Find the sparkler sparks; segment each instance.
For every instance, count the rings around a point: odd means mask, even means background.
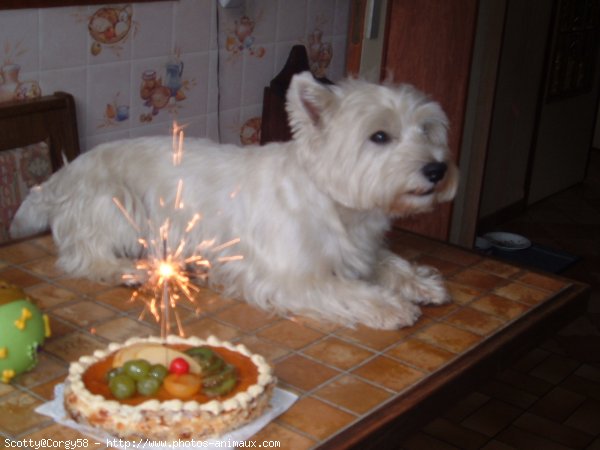
[[[190,252],[186,245],[187,239],[202,219],[201,213],[195,213],[188,222],[182,237],[174,248],[170,248],[171,236],[171,216],[167,213],[167,217],[157,230],[150,220],[148,224],[149,235],[156,238],[148,240],[142,237],[138,240],[144,250],[146,257],[138,261],[136,265],[137,273],[123,276],[124,282],[129,285],[136,284],[141,286],[132,294],[131,301],[141,301],[145,306],[139,318],[144,319],[146,314],[150,313],[159,325],[163,339],[170,334],[173,319],[175,321],[179,335],[184,336],[184,330],[178,307],[182,301],[187,301],[198,314],[199,308],[196,302],[196,296],[200,290],[192,281],[192,278],[202,283],[207,280],[212,263],[202,255],[205,254],[214,255],[238,243],[239,238],[215,246],[215,240],[205,240]],[[173,162],[175,166],[181,164],[183,153],[183,127],[173,123]],[[173,206],[173,213],[184,208],[183,197],[183,180],[178,181]],[[137,233],[141,234],[140,226],[136,223],[118,199],[113,198],[114,202]],[[215,263],[223,263],[243,259],[240,254],[230,256],[219,256],[212,258]],[[159,202],[162,209],[166,206],[162,197]]]

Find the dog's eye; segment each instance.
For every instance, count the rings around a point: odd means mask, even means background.
[[[377,144],[384,144],[390,141],[391,139],[389,135],[389,134],[384,131],[379,130],[371,135],[369,139],[373,142]]]

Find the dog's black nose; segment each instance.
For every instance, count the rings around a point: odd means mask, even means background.
[[[447,164],[443,162],[434,162],[426,164],[422,169],[422,172],[426,179],[433,183],[439,182],[444,176],[447,169]]]

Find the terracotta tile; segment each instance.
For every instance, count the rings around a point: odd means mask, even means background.
[[[388,391],[372,385],[350,375],[346,375],[337,379],[314,392],[314,395],[352,411],[358,414],[364,414],[389,399],[391,395]]]
[[[132,299],[132,296],[134,289],[122,286],[119,287],[111,288],[92,297],[98,302],[109,305],[122,311],[140,311],[144,306],[143,302]]]
[[[28,242],[37,247],[42,249],[50,254],[57,254],[57,250],[52,235],[49,233],[38,237],[33,238]]]
[[[362,377],[379,385],[387,388],[399,392],[410,386],[425,377],[425,373],[412,368],[385,356],[381,356],[369,361],[365,364],[352,372],[354,374]]]
[[[413,334],[421,329],[431,323],[431,319],[422,316],[413,326],[404,328],[397,330],[378,330],[359,325],[355,329],[347,328],[341,328],[334,333],[339,336],[369,347],[375,350],[380,351],[400,341],[407,336]]]
[[[333,337],[329,337],[324,340],[318,342],[303,350],[303,353],[327,364],[343,370],[348,370],[354,367],[373,355],[373,352]]]
[[[445,245],[441,245],[438,243],[431,252],[435,257],[464,266],[473,265],[482,259],[481,256],[476,253],[460,249],[456,247]]]
[[[458,424],[443,418],[436,418],[424,426],[422,430],[431,436],[454,445],[463,450],[479,450],[488,441],[488,437],[475,431],[465,428]]]
[[[460,422],[472,414],[490,400],[490,397],[479,392],[475,391],[472,391],[461,398],[443,413],[443,417],[454,422],[458,423]]]
[[[520,428],[512,425],[498,433],[496,439],[513,447],[510,448],[525,449],[561,450],[570,450],[574,447],[569,446],[565,446],[539,435],[531,433]]]
[[[200,338],[205,339],[212,335],[216,336],[220,339],[225,340],[232,340],[238,337],[240,334],[239,330],[233,327],[221,323],[211,318],[206,317],[188,322],[183,327],[187,336],[196,336]]]
[[[482,393],[488,395],[493,398],[497,399],[509,404],[523,409],[527,409],[537,401],[539,397],[533,394],[505,383],[493,379],[487,381],[477,388]]]
[[[459,304],[457,303],[452,302],[442,305],[427,305],[421,306],[421,310],[424,316],[434,319],[439,319],[444,317],[451,313],[459,308]]]
[[[48,313],[49,319],[51,332],[51,336],[46,340],[46,344],[75,331],[76,329],[74,326],[63,320],[55,317]]]
[[[258,336],[272,341],[280,345],[293,349],[299,349],[304,347],[323,337],[323,333],[305,327],[288,320],[281,320],[269,326],[257,333]]]
[[[531,305],[536,305],[550,297],[547,292],[539,289],[518,283],[511,283],[511,284],[501,287],[495,290],[495,293],[500,296]]]
[[[56,283],[63,287],[85,295],[94,295],[102,292],[107,290],[111,288],[110,286],[91,281],[86,279],[80,278],[62,278],[54,280]]]
[[[53,315],[57,316],[81,327],[87,327],[95,323],[109,318],[115,315],[114,311],[88,300],[84,300],[76,303],[70,303],[57,308],[52,311]]]
[[[320,321],[316,319],[303,316],[293,316],[288,319],[298,324],[315,330],[323,333],[328,334],[334,333],[338,329],[342,327],[339,324],[331,322],[324,321]]]
[[[468,330],[477,334],[485,336],[489,335],[503,325],[504,321],[483,312],[467,307],[465,307],[445,318],[446,323]]]
[[[455,272],[462,268],[462,266],[454,262],[442,259],[429,255],[421,255],[415,259],[415,262],[420,265],[424,265],[433,267],[440,271],[441,274],[446,276]]]
[[[477,297],[481,296],[483,294],[483,290],[446,280],[446,286],[452,298],[452,301],[459,304],[465,304],[470,302]]]
[[[557,292],[571,284],[568,281],[531,272],[527,272],[519,277],[518,276],[518,280],[526,284],[541,288],[553,292]]]
[[[65,272],[64,272],[56,266],[56,262],[57,258],[54,256],[47,256],[27,263],[21,266],[39,276],[50,279],[65,275]]]
[[[523,269],[496,260],[490,259],[484,259],[475,265],[474,267],[480,270],[482,270],[504,278],[508,278],[513,276],[522,271]]]
[[[492,294],[483,297],[471,303],[471,306],[476,309],[496,316],[507,321],[517,318],[527,311],[529,307],[523,304],[515,302],[504,297]]]
[[[598,419],[600,416],[600,401],[588,399],[580,405],[569,418],[565,421],[565,425],[591,435],[598,435]]]
[[[36,303],[41,309],[49,309],[66,302],[72,301],[78,298],[77,294],[71,291],[63,289],[51,284],[46,283],[42,283],[31,287],[26,288],[25,291]]]
[[[470,348],[482,339],[481,337],[473,333],[450,326],[446,324],[434,324],[420,332],[414,337],[447,350],[454,353],[460,353]]]
[[[39,351],[38,356],[38,361],[35,367],[31,371],[21,374],[14,378],[13,382],[21,386],[30,387],[41,383],[47,381],[52,378],[65,375],[67,372],[67,365],[64,363],[60,363],[43,351]]]
[[[577,369],[580,365],[580,361],[559,355],[551,355],[543,361],[529,372],[529,374],[536,377],[547,381],[554,384],[558,384]]]
[[[27,393],[16,393],[14,394],[0,398],[0,410],[3,412],[0,415],[0,429],[11,434],[15,435],[23,433],[45,422],[51,422],[50,418],[38,414],[34,412],[35,408],[43,403]]]
[[[529,410],[532,413],[557,422],[563,422],[586,400],[585,396],[561,387],[557,386],[537,401]]]
[[[123,342],[132,337],[139,336],[143,337],[155,334],[155,330],[142,322],[133,320],[127,317],[118,317],[94,326],[90,331],[93,334],[102,337],[111,342]]]
[[[261,310],[246,303],[238,303],[214,315],[215,317],[223,321],[233,325],[247,332],[257,329],[277,320],[277,317],[269,314]]]
[[[419,340],[409,338],[395,347],[387,351],[387,355],[403,361],[428,372],[431,372],[453,359],[456,355],[448,351]]]
[[[235,300],[224,297],[212,290],[206,288],[198,287],[199,291],[193,297],[195,305],[194,307],[198,309],[201,314],[214,313],[229,306],[239,303]]]
[[[405,450],[464,450],[450,444],[423,433],[421,430],[409,436],[403,441],[402,440],[400,449]]]
[[[278,422],[287,424],[315,438],[322,440],[337,432],[355,420],[354,416],[331,406],[321,401],[311,397],[305,397],[297,401],[292,407],[279,417]]]
[[[105,344],[101,343],[100,341],[80,332],[75,332],[53,340],[44,344],[44,350],[49,352],[57,356],[67,362],[71,362],[77,360],[81,356],[90,354],[97,349],[105,347]]]
[[[25,262],[43,257],[48,255],[48,252],[29,242],[20,243],[0,248],[0,260],[15,264],[21,264]]]
[[[496,379],[522,390],[533,394],[539,396],[543,395],[550,390],[553,386],[552,384],[546,381],[530,375],[526,373],[517,372],[511,368],[508,368],[499,373],[495,377]]]
[[[305,391],[313,389],[323,383],[339,374],[339,372],[322,364],[316,362],[299,355],[291,355],[278,362],[275,366],[275,374],[280,380],[293,386]]]
[[[275,441],[279,443],[280,447],[284,449],[307,450],[315,445],[316,441],[303,435],[282,426],[275,422],[271,422],[256,434],[249,439],[256,442],[271,441]]]
[[[0,271],[0,279],[6,280],[10,280],[10,283],[25,288],[38,284],[42,281],[35,276],[29,273],[19,269],[15,268],[8,267]]]
[[[274,361],[290,353],[290,349],[278,345],[255,336],[244,335],[238,342],[246,346],[251,351],[259,354],[266,358],[269,361]]]
[[[492,437],[507,426],[520,415],[522,414],[522,409],[512,406],[498,400],[492,399],[460,423],[465,427],[478,432],[490,437]]]
[[[11,384],[0,383],[0,397],[13,393],[16,390],[14,386]]]
[[[60,376],[50,380],[43,383],[30,388],[31,391],[47,400],[51,400],[54,399],[54,390],[56,385],[65,382],[65,376]]]
[[[483,290],[491,290],[500,286],[506,283],[505,279],[477,269],[468,268],[450,277],[450,280],[457,283]]]

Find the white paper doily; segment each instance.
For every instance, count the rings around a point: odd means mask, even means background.
[[[182,449],[205,448],[224,448],[218,443],[224,441],[242,441],[247,440],[270,422],[289,408],[297,400],[298,396],[290,392],[275,387],[269,410],[252,422],[230,432],[218,440],[214,439],[204,441],[199,445],[191,446],[179,445],[178,448]],[[50,417],[60,424],[71,428],[94,439],[98,443],[102,445],[110,445],[117,448],[131,450],[132,446],[119,445],[119,439],[103,431],[77,423],[68,416],[64,408],[63,400],[64,386],[62,383],[55,386],[54,399],[37,407],[36,412]],[[151,444],[147,447],[154,450],[171,449],[173,447],[161,447]]]

